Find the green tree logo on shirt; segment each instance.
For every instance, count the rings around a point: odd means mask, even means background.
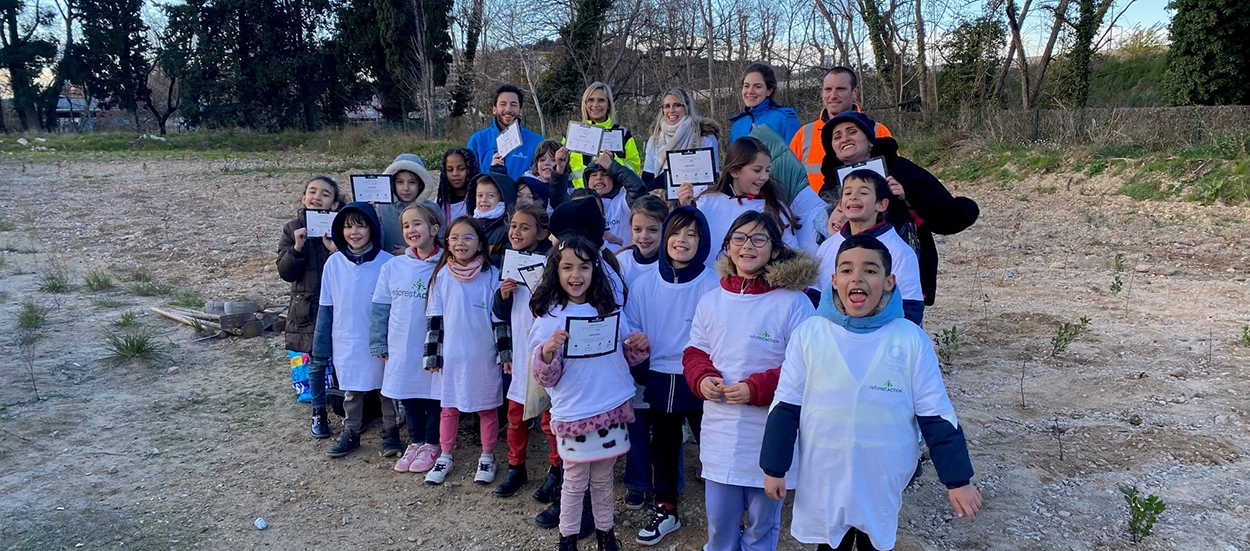
[[[780,339],[776,338],[772,336],[765,330],[762,334],[758,335],[750,335],[750,338],[753,339],[771,343],[776,344],[780,343]]]
[[[883,392],[898,393],[902,393],[903,390],[895,387],[890,380],[887,379],[882,385],[873,385],[869,387],[870,389]]]

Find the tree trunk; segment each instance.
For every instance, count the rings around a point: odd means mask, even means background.
[[[922,113],[928,114],[932,108],[931,91],[928,80],[928,69],[926,59],[925,24],[922,13],[922,0],[915,0],[916,37],[917,45],[917,62],[919,73],[919,87]]]
[[[1029,69],[1026,55],[1021,37],[1021,25],[1023,21],[1023,15],[1017,17],[1014,0],[1007,0],[1007,10],[1008,22],[1013,36],[1013,40],[1017,45],[1016,52],[1021,71],[1021,81],[1023,109],[1027,110],[1032,108],[1030,81]],[[1026,0],[1026,10],[1030,0]]]
[[[1030,94],[1030,99],[1029,103],[1035,105],[1043,84],[1047,69],[1052,59],[1052,52],[1061,28],[1066,21],[1066,14],[1069,3],[1069,0],[1060,0],[1055,10],[1055,17],[1052,27],[1050,36],[1042,56],[1037,65],[1037,77],[1033,85],[1033,89]]]
[[[873,49],[877,75],[886,89],[886,97],[896,97],[894,86],[890,81],[894,75],[894,67],[890,60],[891,56],[887,52],[887,48],[885,36],[885,31],[880,12],[875,0],[864,0],[863,4],[864,8],[862,16],[866,24],[869,36],[870,43]]]

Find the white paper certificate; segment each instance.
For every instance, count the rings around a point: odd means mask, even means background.
[[[619,326],[619,312],[607,316],[597,317],[570,317],[566,318],[565,330],[569,333],[569,337],[565,344],[563,353],[565,359],[580,358],[589,358],[605,355],[616,351]]]
[[[498,154],[501,158],[505,157],[514,150],[522,145],[519,123],[515,121],[496,137],[496,142]]]
[[[602,151],[601,144],[603,140],[604,128],[580,122],[569,122],[565,145],[569,151],[591,155],[597,155]]]
[[[350,180],[352,191],[353,201],[381,203],[392,203],[392,175],[385,175],[367,174],[365,175],[351,175]]]
[[[518,269],[521,279],[517,281],[522,283],[528,288],[532,290],[536,289],[541,281],[544,273],[545,268],[545,264],[536,264],[534,265],[522,267]]]
[[[615,152],[625,153],[624,136],[624,129],[613,129],[604,132],[601,146],[601,150],[605,150]]]
[[[500,276],[500,281],[511,279],[523,284],[524,280],[519,270],[523,268],[535,265],[544,266],[546,262],[546,256],[541,254],[519,251],[508,249],[504,254]]]
[[[307,230],[306,238],[318,238],[324,236],[330,236],[332,224],[337,212],[325,210],[305,210],[306,220],[305,226]]]
[[[840,190],[841,184],[850,173],[857,170],[866,169],[874,171],[884,178],[888,176],[885,163],[883,157],[874,157],[862,162],[837,169],[837,176]]]
[[[677,200],[677,191],[681,183],[688,182],[694,186],[696,196],[715,182],[715,167],[712,148],[707,148],[672,151],[667,153],[667,164],[669,172],[667,198]]]

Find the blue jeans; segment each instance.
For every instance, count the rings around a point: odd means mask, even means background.
[[[765,489],[722,484],[707,479],[705,487],[705,498],[708,521],[708,543],[703,547],[704,551],[773,551],[777,548],[780,529],[780,520],[784,499],[774,500],[765,495]],[[748,519],[745,525],[741,524],[742,514],[746,510]]]
[[[327,404],[325,379],[326,375],[326,364],[320,364],[314,361],[309,364],[309,383],[311,398],[311,404],[314,409],[325,408]]]

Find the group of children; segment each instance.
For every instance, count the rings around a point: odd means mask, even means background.
[[[717,182],[698,195],[689,183],[679,184],[676,202],[663,200],[663,163],[648,158],[641,176],[637,145],[626,129],[626,151],[574,154],[554,140],[532,144],[530,164],[485,149],[484,138],[443,154],[437,185],[418,157],[401,154],[391,166],[395,204],[347,203],[333,178],[318,175],[304,184],[299,215],[284,227],[278,260],[279,274],[292,285],[287,344],[292,356],[309,362],[313,437],[329,439],[326,380],[342,395],[343,429],[326,454],[341,457],[359,449],[367,403],[380,392],[381,454],[396,458],[394,471],[422,473],[427,484],[442,484],[449,475],[462,414],[476,414],[482,451],[473,468],[475,482],[486,485],[498,478],[494,450],[505,415],[508,469],[492,493],[512,497],[529,482],[526,459],[532,422],[548,440],[547,477],[532,497],[550,506],[535,518],[541,526],[560,529],[560,550],[573,550],[592,526],[600,551],[621,548],[614,531],[614,465],[624,455],[625,507],[637,510],[652,501],[654,513],[634,541],[651,547],[682,526],[677,502],[685,482],[682,447],[690,438],[699,444],[699,477],[705,482],[708,551],[776,549],[786,490],[796,489],[792,534],[800,541],[838,550],[893,548],[903,489],[917,473],[922,435],[957,513],[973,517],[980,505],[962,432],[946,393],[931,343],[920,326],[924,305],[916,253],[886,217],[893,196],[888,180],[867,169],[846,176],[833,214],[811,206],[806,178],[791,191],[769,172],[783,139],[753,130],[731,142]],[[645,152],[672,150],[672,139],[699,143],[709,122],[698,118],[685,90],[670,91]],[[604,355],[567,357],[569,318],[616,320],[616,347]],[[598,82],[583,95],[583,114],[589,122],[613,129],[611,90]],[[500,276],[507,250],[544,256],[541,278],[528,282]],[[495,135],[517,119],[523,95],[505,86],[496,94]],[[328,237],[307,239],[305,211],[338,208]]]

